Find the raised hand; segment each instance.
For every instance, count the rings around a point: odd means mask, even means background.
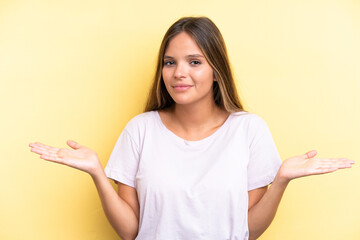
[[[96,152],[72,140],[68,140],[67,143],[72,149],[58,148],[50,146],[37,142],[28,144],[30,148],[31,146],[31,151],[40,155],[40,158],[53,162],[58,163],[72,167],[88,173],[92,175],[96,174],[99,170],[102,170],[102,167]]]
[[[322,159],[313,157],[318,153],[314,150],[306,153],[306,154],[290,158],[285,160],[282,164],[279,170],[278,174],[281,179],[285,181],[289,181],[293,179],[312,175],[323,174],[333,172],[339,170],[339,169],[350,168],[355,162],[346,158],[324,158]]]

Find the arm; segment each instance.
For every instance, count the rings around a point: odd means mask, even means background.
[[[284,192],[288,183],[279,181],[277,176],[267,191],[267,187],[253,190],[249,192],[249,200],[248,223],[249,231],[250,235],[249,240],[257,239],[270,225],[274,217]],[[250,204],[253,198],[260,200],[252,206]]]
[[[99,171],[99,174],[92,176],[94,182],[98,192],[102,205],[103,209],[108,220],[118,235],[124,240],[129,240],[133,239],[137,236],[138,230],[138,217],[131,205],[127,203],[125,199],[122,198],[116,192],[109,181],[101,167],[101,171]]]
[[[318,153],[315,151],[310,151],[303,155],[287,159],[282,164],[273,182],[268,190],[266,192],[266,187],[261,189],[256,189],[252,191],[249,191],[249,205],[248,220],[250,240],[256,239],[268,228],[274,217],[284,192],[289,182],[293,179],[312,175],[328,173],[345,168],[350,168],[354,161],[344,158],[336,158],[324,159],[312,158]]]
[[[89,173],[93,180],[97,189],[105,214],[113,228],[122,239],[126,240],[135,239],[138,232],[138,215],[129,202],[129,198],[122,198],[125,192],[119,192],[119,196],[116,192],[106,176],[101,164],[95,151],[85,147],[73,141],[68,141],[67,143],[72,149],[61,149],[49,146],[39,143],[30,143],[31,151],[40,155],[40,158],[72,167],[80,170]]]

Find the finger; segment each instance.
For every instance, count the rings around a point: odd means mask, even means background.
[[[325,159],[313,159],[316,161],[324,163],[340,163],[352,164],[356,163],[352,160],[344,158],[327,158]]]
[[[60,156],[56,154],[50,153],[47,153],[43,154],[39,157],[45,160],[51,161],[53,162],[60,163],[64,164],[64,159]]]
[[[344,158],[342,158],[338,159],[340,158],[334,160],[345,162],[348,163],[355,164],[355,161],[350,159]]]
[[[41,149],[47,151],[54,151],[55,152],[59,150],[59,148],[48,146],[35,146],[32,148]]]
[[[34,142],[36,143],[30,143],[29,146],[43,147],[48,146],[39,142]]]
[[[324,168],[319,168],[315,170],[315,174],[321,174],[330,173],[338,170],[340,168],[332,167],[322,167]]]
[[[350,168],[352,165],[349,163],[333,163],[327,164],[329,163],[325,163],[323,164],[319,167],[329,168],[333,167],[340,168]]]
[[[49,147],[44,147],[34,146],[36,147],[32,147],[31,151],[37,153],[55,153],[59,151],[59,148]]]
[[[33,148],[29,151],[42,155],[40,154],[54,153],[56,152],[45,150],[47,149],[39,148]]]
[[[72,140],[68,140],[67,143],[70,147],[74,149],[78,149],[82,147],[80,144]]]
[[[300,156],[301,157],[305,159],[312,158],[317,154],[317,151],[316,150],[313,150],[309,151],[306,153]]]
[[[335,163],[323,163],[318,166],[318,167],[313,170],[313,174],[319,174],[330,173],[336,171],[340,169],[351,168],[353,163],[345,162],[337,162]],[[351,159],[350,161],[352,161]]]
[[[322,164],[338,165],[342,165],[340,166],[345,165],[351,167],[354,163],[355,162],[349,161],[329,161],[327,162],[323,162]]]
[[[32,148],[30,151],[41,155],[42,154],[46,153],[47,152],[42,149],[36,148]]]
[[[40,143],[36,142],[38,143],[30,143],[29,146],[33,148],[43,149],[53,151],[57,151],[60,149],[55,147],[50,146]]]

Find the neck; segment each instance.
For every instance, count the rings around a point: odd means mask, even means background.
[[[196,130],[200,130],[214,124],[220,120],[218,119],[224,116],[220,113],[224,112],[213,102],[210,104],[206,104],[204,107],[204,104],[199,104],[183,105],[175,104],[173,108],[173,114],[174,118],[178,123],[185,131]]]

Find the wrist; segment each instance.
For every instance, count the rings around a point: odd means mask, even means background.
[[[93,179],[97,179],[102,177],[105,176],[105,173],[103,168],[100,162],[99,162],[97,166],[98,167],[93,168],[92,170],[88,172]]]
[[[278,171],[277,175],[276,175],[274,180],[273,183],[274,185],[274,183],[278,185],[286,187],[289,183],[291,179],[287,178],[284,176],[282,176],[281,171]]]

